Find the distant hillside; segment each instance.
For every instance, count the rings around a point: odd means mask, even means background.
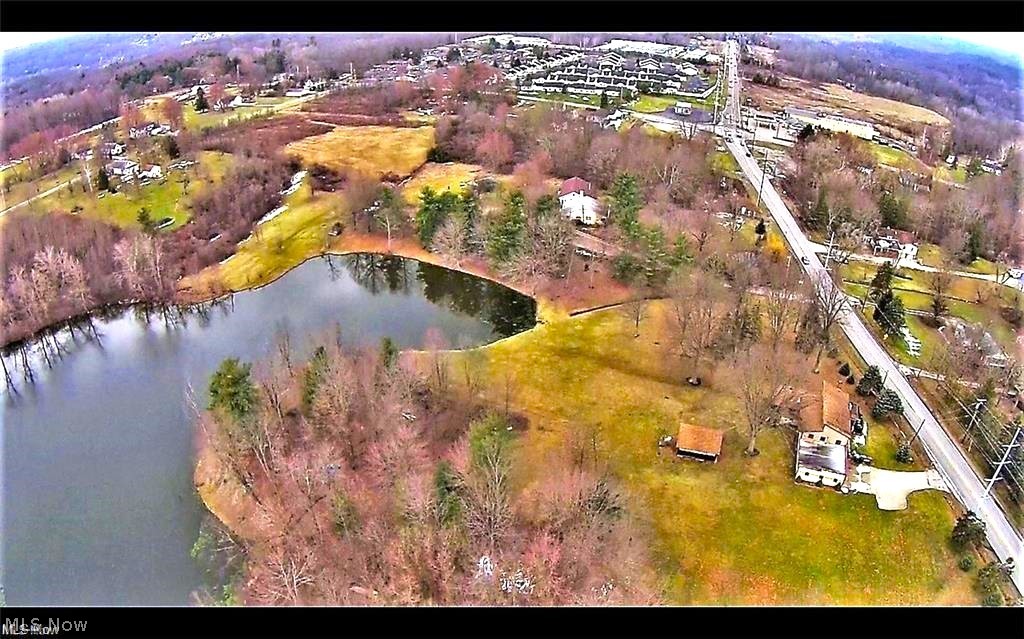
[[[1004,142],[1019,135],[1024,118],[1023,80],[1020,64],[990,50],[956,40],[956,46],[942,47],[942,41],[915,36],[891,36],[885,39],[852,38],[848,36],[778,34],[766,39],[779,53],[778,69],[785,73],[816,81],[853,83],[858,91],[931,109],[948,117],[953,123],[952,145],[957,151],[995,153]]]

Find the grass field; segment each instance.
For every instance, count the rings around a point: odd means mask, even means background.
[[[997,285],[966,277],[955,277],[948,294],[968,301],[953,299],[948,300],[948,315],[984,327],[1006,351],[1013,352],[1017,348],[1015,329],[1002,316],[998,310],[999,298],[995,294],[987,305],[982,305],[975,302],[979,285],[997,287]],[[932,298],[929,273],[899,268],[898,274],[904,276],[893,281],[893,290],[908,310],[930,311]],[[863,300],[867,286],[877,270],[876,265],[863,262],[852,262],[841,267],[840,273],[845,281],[843,289]],[[922,340],[922,357],[917,360],[915,366],[925,361],[925,351],[928,347],[928,337],[935,330],[922,325],[919,330],[912,331]],[[889,349],[898,357],[907,355],[898,349]],[[1005,295],[1007,291],[1004,286],[993,289]],[[907,315],[908,325],[911,316]],[[936,332],[935,338],[941,339]],[[909,363],[916,361],[910,358]]]
[[[944,164],[941,164],[933,170],[933,177],[938,180],[943,180],[948,182],[952,182],[960,184],[965,184],[967,180],[966,169],[963,165],[959,166],[955,169],[951,169]]]
[[[867,142],[868,145],[878,163],[896,168],[909,170],[918,173],[922,173],[926,174],[930,171],[929,167],[915,157],[903,150],[889,146],[885,146],[872,142]]]
[[[232,291],[238,291],[268,283],[309,258],[325,251],[329,227],[338,219],[344,220],[349,208],[343,192],[332,193],[321,192],[312,197],[308,184],[304,184],[284,200],[287,210],[257,227],[258,231],[240,244],[235,254],[224,263],[205,270],[182,285],[200,289],[211,284],[210,280],[218,280],[221,285]]]
[[[78,176],[79,170],[77,162],[62,168],[56,172],[28,181],[18,181],[10,184],[10,191],[6,187],[6,177],[3,185],[0,189],[0,211],[24,202],[54,187],[74,179]],[[11,176],[12,181],[17,179]]]
[[[319,163],[336,170],[355,170],[378,178],[389,173],[402,177],[408,176],[425,163],[428,151],[434,144],[434,133],[431,127],[404,128],[381,126],[339,126],[332,131],[291,143],[286,147],[287,151],[297,156],[307,165]]]
[[[562,454],[574,437],[597,435],[599,457],[623,483],[632,509],[651,531],[655,560],[672,602],[688,604],[897,604],[975,603],[969,579],[956,568],[946,542],[953,523],[953,514],[940,493],[912,494],[907,512],[880,512],[869,495],[845,496],[832,491],[794,485],[790,433],[772,430],[759,437],[760,456],[749,460],[741,454],[744,437],[737,402],[728,395],[728,375],[698,390],[680,383],[681,376],[664,352],[666,306],[654,301],[641,325],[641,337],[634,340],[631,321],[615,309],[554,322],[476,351],[451,354],[452,378],[462,378],[465,365],[483,380],[486,394],[494,401],[504,401],[506,373],[512,380],[509,393],[511,406],[530,417],[530,428],[521,440],[515,481],[527,486],[543,473],[549,455]],[[685,462],[657,452],[656,443],[660,436],[674,433],[683,419],[725,430],[723,457],[714,466]],[[881,458],[892,442],[881,437],[876,452]]]
[[[450,190],[460,193],[463,189],[463,184],[470,182],[481,174],[484,170],[481,166],[453,162],[444,164],[428,163],[422,166],[402,187],[402,196],[408,205],[418,206],[422,189],[428,186],[438,193]]]
[[[81,184],[76,184],[72,194],[63,189],[30,205],[30,210],[41,212],[59,210],[87,217],[92,217],[117,226],[133,228],[138,227],[137,215],[140,209],[146,207],[154,222],[166,217],[172,217],[175,221],[168,229],[178,228],[190,218],[190,198],[203,190],[208,183],[216,182],[223,178],[229,167],[232,159],[230,155],[217,152],[201,152],[197,157],[203,174],[209,178],[209,182],[199,179],[196,167],[189,167],[191,178],[186,195],[182,171],[170,171],[164,180],[156,180],[147,185],[136,187],[129,185],[122,186],[117,193],[105,193],[102,198],[93,193],[83,192]]]
[[[946,251],[935,244],[922,244],[919,248],[917,259],[920,263],[937,268],[942,266],[944,260],[948,261],[948,267],[954,270],[984,274],[994,275],[998,272],[1005,272],[1006,268],[1001,268],[995,263],[980,257],[970,264],[966,265],[960,263],[955,260],[950,260]]]
[[[672,96],[641,94],[635,101],[629,104],[629,108],[642,113],[659,113],[675,105],[680,99]]]

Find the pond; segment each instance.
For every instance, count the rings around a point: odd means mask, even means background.
[[[427,329],[438,328],[454,349],[484,344],[534,326],[535,301],[503,286],[473,276],[401,258],[365,255],[310,260],[267,287],[243,293],[169,325],[158,313],[147,320],[131,310],[95,322],[100,340],[80,339],[52,369],[37,366],[35,384],[22,384],[18,396],[5,395],[0,444],[2,470],[0,574],[9,605],[178,605],[190,603],[190,594],[203,580],[190,554],[204,511],[191,482],[195,459],[190,391],[198,405],[205,406],[208,378],[225,357],[251,361],[271,355],[281,331],[288,331],[293,348],[305,357],[312,336],[340,329],[343,341],[352,345],[375,345],[387,335],[403,348],[420,348]]]

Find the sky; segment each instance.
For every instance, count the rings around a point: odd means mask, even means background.
[[[960,39],[978,45],[984,46],[1015,54],[1020,60],[1024,60],[1024,40],[1019,33],[1004,32],[998,33],[984,33],[951,32],[935,34]],[[67,33],[41,32],[5,32],[0,39],[0,52],[25,45],[54,39],[71,34]]]

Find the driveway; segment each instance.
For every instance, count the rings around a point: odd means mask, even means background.
[[[854,488],[859,492],[875,495],[877,506],[882,510],[893,511],[906,509],[908,505],[907,497],[912,492],[931,489],[949,492],[948,487],[939,473],[933,470],[917,472],[893,471],[863,466],[857,468],[859,481],[854,483]]]

